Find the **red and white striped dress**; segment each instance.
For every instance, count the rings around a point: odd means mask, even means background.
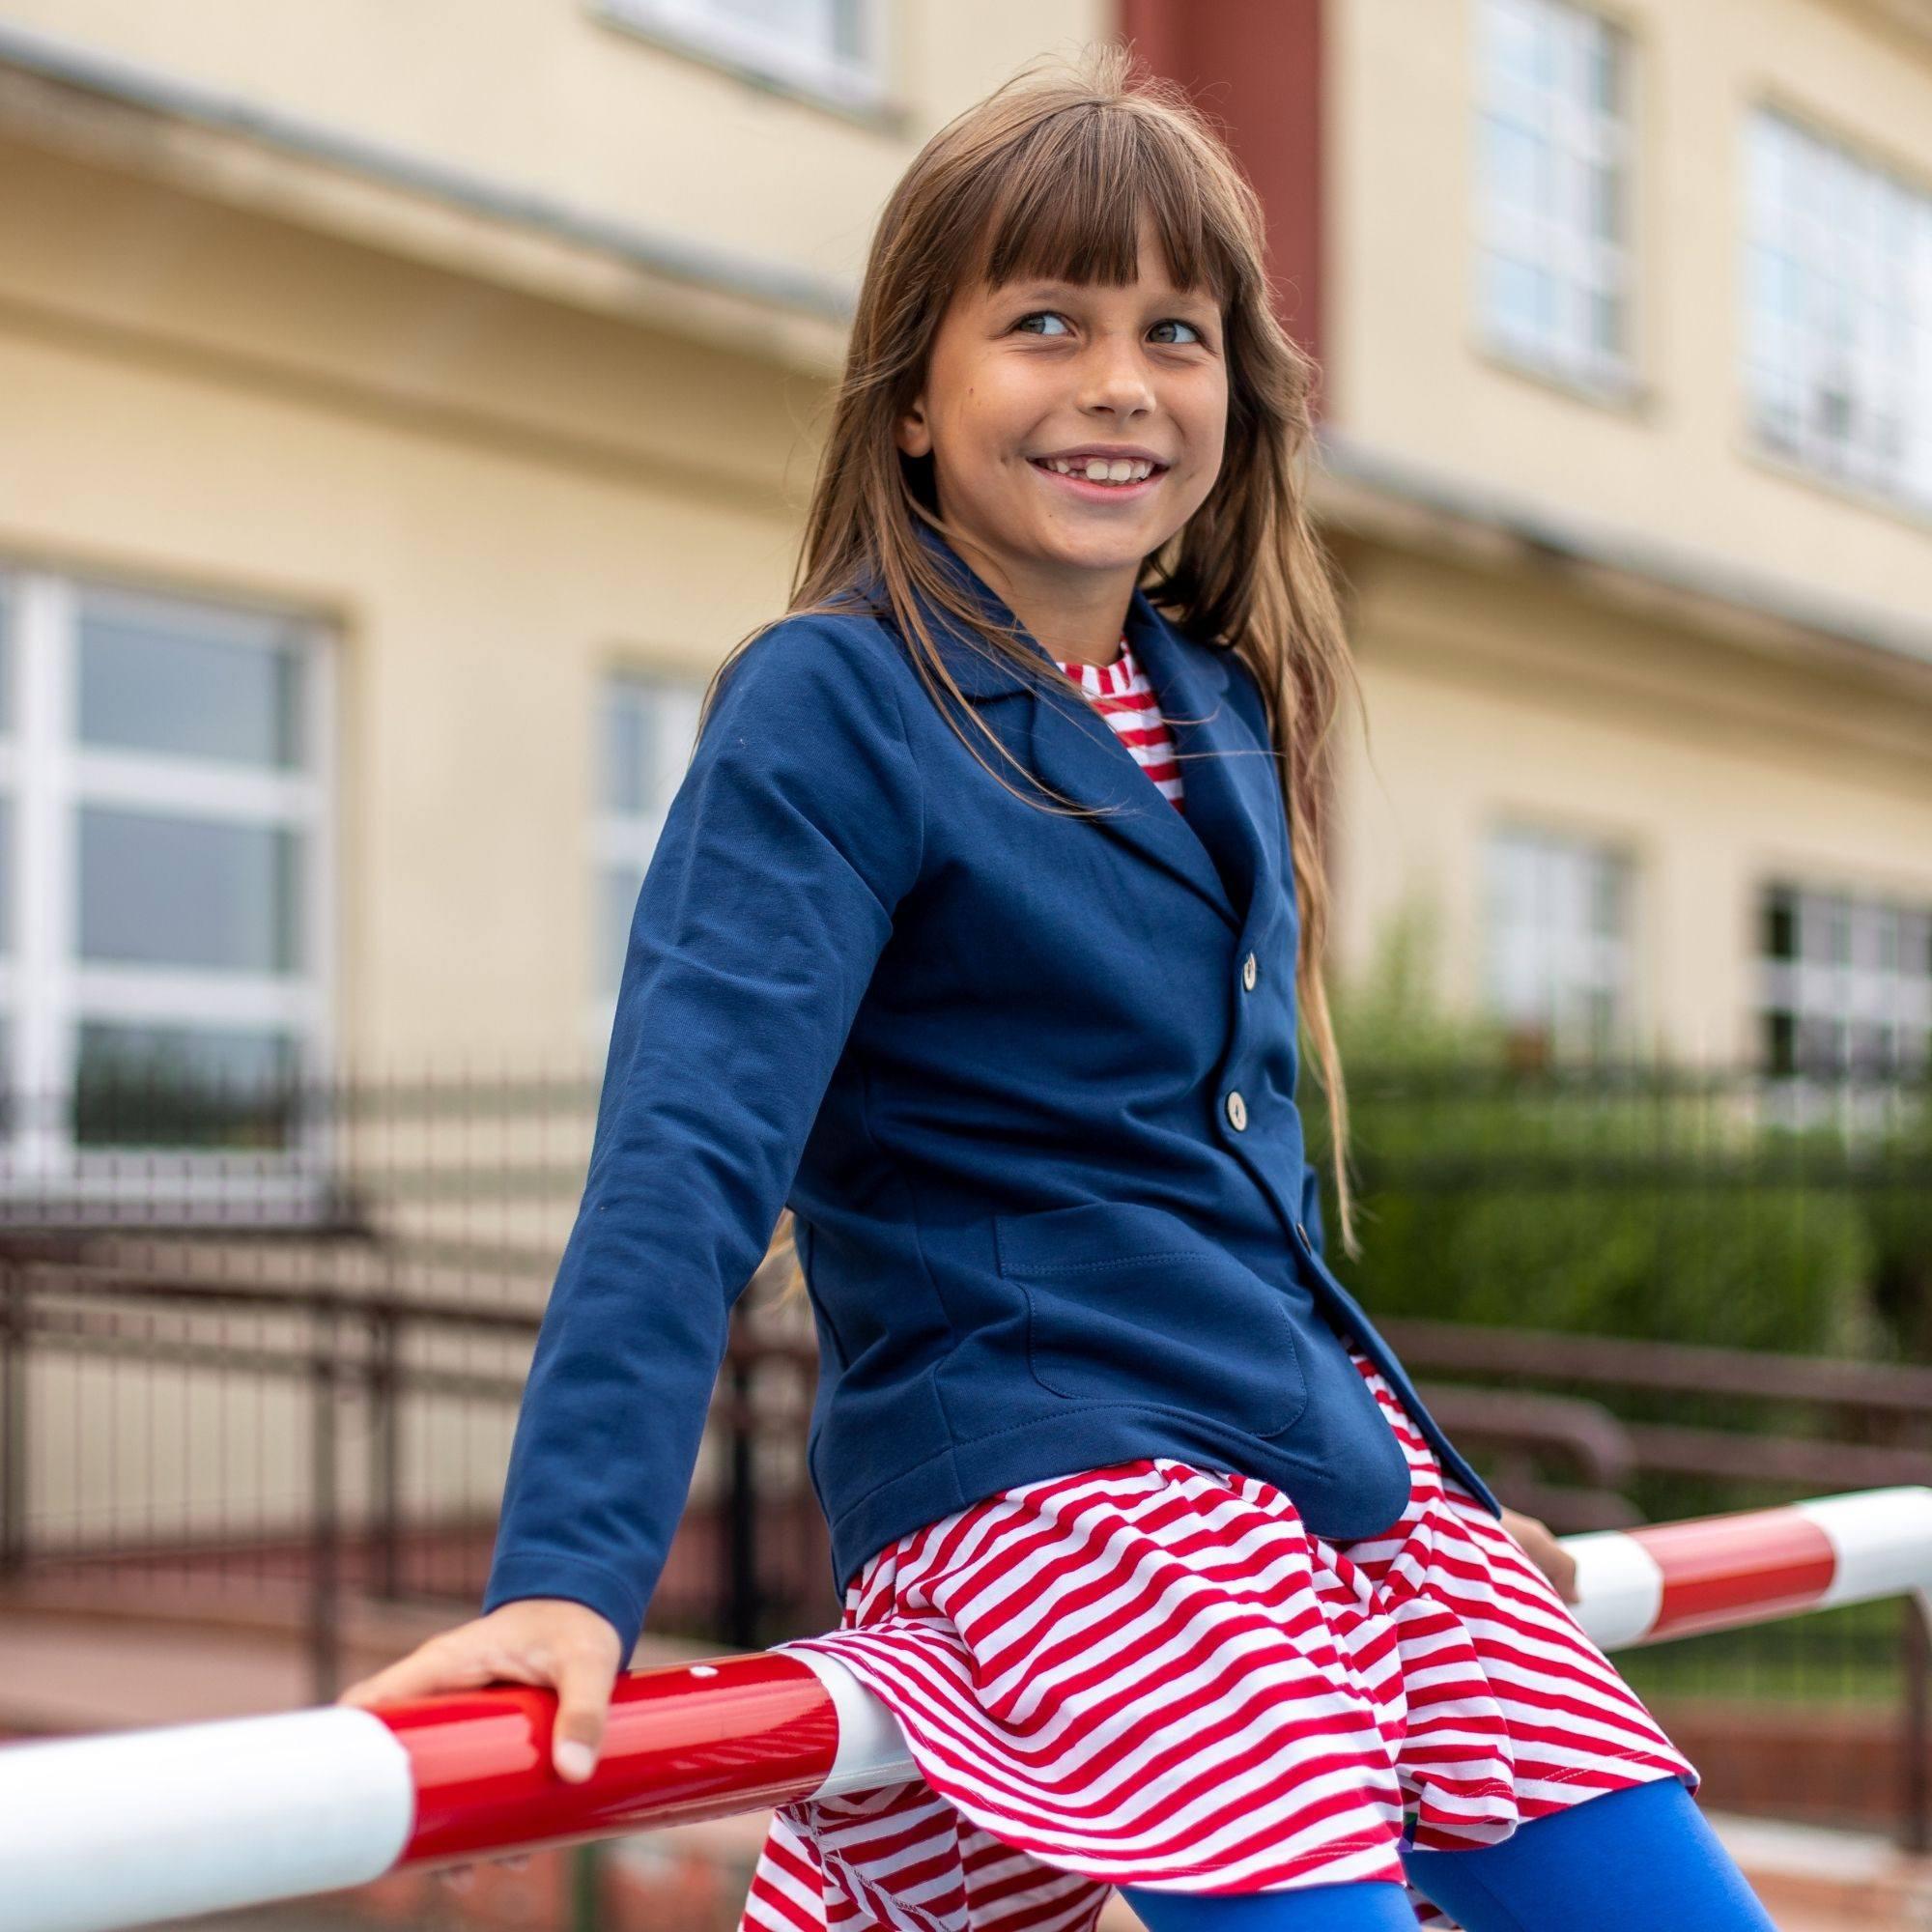
[[[1435,1850],[1493,1843],[1526,1821],[1606,1790],[1675,1775],[1694,1793],[1700,1779],[1536,1566],[1466,1487],[1446,1473],[1381,1374],[1347,1336],[1347,1351],[1401,1442],[1412,1473],[1408,1505],[1379,1535],[1337,1545],[1309,1531],[1285,1492],[1237,1472],[1157,1456],[1044,1478],[978,1501],[877,1551],[848,1582],[838,1629],[779,1646],[832,1655],[895,1711],[923,1777],[777,1809],[753,1875],[739,1932],[1091,1932],[1115,1884],[1238,1893],[1351,1880],[1405,1880],[1398,1840]],[[1106,681],[1138,759],[1160,774],[1167,733],[1126,651],[1112,666],[1062,668]],[[1419,1926],[1456,1923],[1408,1887]]]

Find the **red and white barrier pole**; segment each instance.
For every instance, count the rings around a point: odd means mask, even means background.
[[[1564,1537],[1561,1545],[1577,1559],[1579,1604],[1571,1607],[1589,1635],[1605,1651],[1713,1630],[1772,1621],[1804,1611],[1918,1592],[1928,1617],[1932,1608],[1932,1487],[1901,1486],[1819,1498],[1781,1507]]]
[[[552,1691],[509,1685],[367,1709],[344,1706],[0,1747],[0,1891],[8,1932],[98,1932],[354,1887],[399,1869],[558,1845],[917,1777],[895,1716],[834,1661],[810,1652],[754,1653],[623,1674],[616,1683],[597,1770],[584,1784],[565,1784],[551,1768]],[[1578,1622],[1605,1651],[1913,1591],[1932,1615],[1932,1487],[1900,1486],[1760,1510],[1560,1539],[1577,1562]]]

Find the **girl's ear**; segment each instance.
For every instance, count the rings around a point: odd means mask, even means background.
[[[922,457],[931,452],[932,440],[924,411],[924,396],[923,390],[909,410],[899,417],[895,429],[895,440],[900,450],[907,456]]]

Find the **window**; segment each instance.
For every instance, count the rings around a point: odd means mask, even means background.
[[[607,675],[600,690],[596,810],[593,837],[594,957],[596,969],[593,1035],[600,1045],[608,1037],[637,899],[669,804],[683,778],[696,741],[698,711],[706,680],[668,674],[625,672]]]
[[[1932,1066],[1932,900],[1912,906],[1887,897],[1776,882],[1766,887],[1761,903],[1759,1023],[1765,1065],[1773,1073],[1920,1077]]]
[[[1608,22],[1563,0],[1484,0],[1478,38],[1478,322],[1487,343],[1512,359],[1606,392],[1627,387],[1631,379],[1630,61],[1625,36]]]
[[[1827,475],[1932,509],[1932,192],[1904,182],[1777,112],[1760,108],[1747,121],[1747,224],[1745,270],[1747,308],[1746,378],[1751,432],[1764,446]]]
[[[761,76],[851,107],[874,106],[884,94],[883,0],[601,0],[610,17]]]
[[[1492,835],[1487,853],[1488,993],[1490,1006],[1519,1042],[1543,1059],[1597,1059],[1630,1046],[1633,1020],[1632,868],[1626,857],[1597,842],[1529,828],[1506,827]]]
[[[12,1104],[0,1140],[0,1191],[6,1195],[191,1209],[200,1193],[232,1205],[237,1152],[246,1151],[255,1199],[283,1201],[295,1212],[305,1130],[298,1103],[300,1082],[319,1074],[327,1059],[326,974],[328,873],[326,760],[327,665],[310,628],[285,617],[25,570],[0,579],[0,1034]]]

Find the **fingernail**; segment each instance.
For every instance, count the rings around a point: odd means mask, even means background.
[[[589,1747],[579,1741],[569,1740],[559,1744],[555,1749],[556,1766],[564,1776],[575,1778],[588,1777],[593,1768],[594,1760]]]

